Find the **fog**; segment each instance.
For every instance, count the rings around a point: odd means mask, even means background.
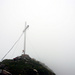
[[[75,1],[73,0],[0,0],[0,61],[2,58],[13,45],[19,37],[23,30],[24,30],[25,20],[29,26],[29,27],[26,32],[26,54],[30,55],[31,57],[36,59],[44,63],[51,69],[57,74],[55,75],[75,75]],[[13,58],[22,54],[23,46],[23,39],[24,41],[23,35],[22,37],[12,50],[6,57],[7,58]]]

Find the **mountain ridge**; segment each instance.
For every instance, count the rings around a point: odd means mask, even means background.
[[[27,54],[23,54],[23,55],[16,57],[12,59],[6,59],[1,62],[0,63],[0,70],[3,69],[1,70],[5,70],[9,72],[10,72],[11,75],[55,75],[55,74],[51,69],[47,68],[47,66],[43,64],[39,61],[36,60],[32,58],[28,55]],[[9,75],[8,73],[7,75]]]

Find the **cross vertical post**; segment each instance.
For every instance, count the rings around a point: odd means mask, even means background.
[[[28,23],[26,21],[25,24],[25,28],[23,32],[24,32],[24,52],[23,50],[24,54],[25,56],[26,48],[26,29],[30,26],[26,24]]]
[[[24,31],[24,53],[25,55],[26,47],[26,31]],[[25,21],[25,27],[26,29],[26,24],[27,24]]]

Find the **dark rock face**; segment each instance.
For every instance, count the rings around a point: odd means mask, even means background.
[[[47,67],[43,66],[40,62],[35,60],[35,59],[30,58],[29,55],[25,54],[26,55],[22,55],[15,58],[11,60],[3,60],[0,64],[1,64],[5,65],[2,67],[1,65],[0,68],[1,69],[5,70],[9,72],[13,75],[55,75],[55,73],[51,70],[47,69]]]

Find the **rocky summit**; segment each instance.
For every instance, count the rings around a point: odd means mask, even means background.
[[[23,53],[23,55],[16,57],[12,59],[6,59],[1,62],[0,63],[0,75],[54,75],[56,74],[45,65],[38,61],[30,57],[30,56],[26,54],[24,55]]]

